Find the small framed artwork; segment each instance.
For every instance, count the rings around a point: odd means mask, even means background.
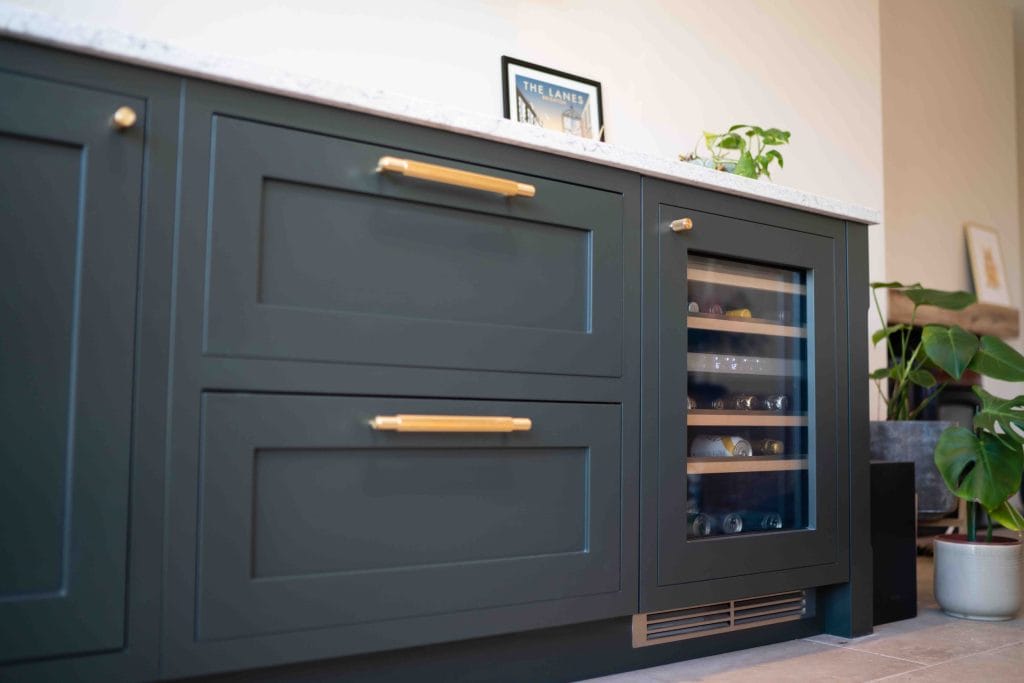
[[[967,222],[964,227],[966,236],[972,275],[976,295],[979,302],[1010,306],[1011,303],[1004,262],[998,232],[992,228]]]
[[[601,87],[599,82],[504,56],[502,60],[503,96],[504,116],[513,120],[589,139],[604,140]]]

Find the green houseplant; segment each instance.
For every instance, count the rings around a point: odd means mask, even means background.
[[[964,292],[947,292],[924,288],[920,284],[904,285],[900,282],[872,283],[872,292],[882,327],[871,336],[875,346],[883,342],[887,348],[888,367],[877,369],[870,375],[886,403],[886,420],[870,423],[871,458],[878,460],[914,462],[920,516],[938,518],[948,516],[957,506],[956,497],[948,491],[933,463],[933,454],[941,432],[954,423],[919,419],[919,415],[944,388],[946,382],[939,382],[929,368],[934,366],[929,357],[930,351],[942,356],[941,326],[930,326],[927,336],[928,344],[911,345],[919,308],[926,306],[959,311],[975,301],[974,295]],[[878,300],[879,292],[888,289],[901,292],[914,304],[909,323],[888,325],[882,317]],[[931,392],[922,399],[915,387],[921,387]],[[883,382],[888,383],[890,390],[887,395],[883,390]]]
[[[709,158],[700,157],[697,153],[698,142],[692,153],[679,155],[681,160],[755,179],[763,175],[770,178],[770,166],[774,160],[780,168],[784,166],[783,157],[777,149],[768,149],[789,143],[790,132],[774,128],[766,128],[745,124],[737,124],[732,126],[724,133],[703,132],[703,140],[710,156]]]
[[[945,426],[934,445],[933,463],[949,490],[968,504],[967,535],[939,538],[936,542],[935,595],[942,609],[956,616],[981,619],[1011,619],[1020,608],[1020,540],[993,538],[991,522],[984,543],[978,543],[976,525],[978,504],[988,512],[990,519],[1016,531],[1024,530],[1024,517],[1007,501],[1020,488],[1024,459],[1024,394],[1008,399],[993,396],[978,385],[972,389],[981,402],[971,427]],[[1024,381],[1024,356],[994,336],[977,336],[958,326],[926,325],[922,331],[920,344],[910,347],[910,335],[918,308],[925,305],[960,311],[976,299],[968,292],[947,292],[894,282],[871,284],[876,301],[878,289],[894,289],[906,295],[914,303],[911,324],[884,326],[873,335],[873,344],[886,340],[891,365],[870,374],[874,381],[891,380],[891,390],[886,402],[889,421],[912,420],[951,381],[960,379],[967,370],[992,378],[1015,382]],[[914,406],[910,391],[912,384],[934,390],[931,394]],[[940,383],[928,368],[939,368],[950,378]]]
[[[920,284],[904,285],[900,282],[876,283],[871,283],[872,295],[883,327],[872,334],[872,343],[876,345],[885,340],[890,361],[889,367],[877,369],[870,375],[887,406],[887,420],[914,420],[928,404],[937,397],[948,382],[940,383],[927,368],[930,362],[945,370],[948,364],[954,372],[948,373],[958,380],[966,367],[957,367],[956,359],[962,356],[953,355],[954,361],[949,361],[954,344],[968,344],[967,337],[977,339],[974,335],[956,326],[928,325],[922,332],[921,344],[911,349],[911,334],[914,328],[918,310],[922,306],[931,306],[948,310],[960,310],[975,302],[975,295],[962,291],[950,292],[924,288]],[[914,303],[910,323],[887,325],[881,315],[877,292],[881,289],[889,289],[901,292]],[[935,390],[917,405],[912,403],[914,386]],[[890,391],[888,396],[882,389],[883,380],[890,380]]]

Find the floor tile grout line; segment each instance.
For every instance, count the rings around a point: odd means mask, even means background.
[[[951,663],[971,657],[986,654],[990,654],[998,650],[1017,645],[1024,644],[1024,640],[998,646],[982,651],[955,656],[948,659],[930,664],[922,664],[908,660],[901,660],[919,664],[918,668],[872,680],[871,683],[890,679],[904,674],[936,667]]]
[[[803,639],[811,643],[833,647],[839,649],[884,657],[895,660],[913,664],[922,667],[927,666],[926,664],[912,660],[882,653],[859,649],[845,645],[821,642],[808,639]]]
[[[997,650],[1005,649],[1010,647],[1017,646],[1024,644],[1024,637],[1022,640],[1011,643],[1001,646],[996,647],[986,651],[986,653],[994,652]]]
[[[888,675],[883,677],[873,679],[868,683],[878,683],[879,681],[883,681],[893,679],[907,674],[921,671],[930,667],[924,666],[919,666],[909,670]]]
[[[870,683],[891,680],[907,674],[913,673],[955,662],[959,660],[975,656],[996,653],[994,652],[1016,646],[1024,645],[1024,639],[996,646],[976,652],[958,655],[942,661],[927,664],[887,654],[854,648],[850,646],[813,640],[813,636],[794,640],[789,642],[805,642],[817,645],[823,645],[837,649],[856,652],[868,655],[873,655],[902,662],[913,666],[907,670],[891,674],[878,678],[871,679]],[[651,683],[666,683],[666,679],[649,676]],[[907,634],[894,634],[895,638]],[[637,670],[635,673],[643,670]]]
[[[921,662],[883,653],[875,652],[853,648],[845,648],[845,649],[856,652],[884,657],[895,660],[907,663],[912,664],[918,667],[923,667],[928,665]]]

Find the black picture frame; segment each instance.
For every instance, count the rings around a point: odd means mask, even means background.
[[[567,133],[590,139],[605,141],[603,110],[603,99],[600,82],[548,67],[502,55],[501,61],[503,104],[503,113],[505,118],[522,122],[518,117],[518,105],[516,115],[513,117],[510,87],[510,73],[514,70],[526,70],[581,86],[581,90],[590,89],[594,92],[596,120],[591,116],[589,130],[596,130],[596,135],[588,135],[572,132]],[[553,84],[567,89],[571,87],[563,84]],[[538,125],[551,129],[553,128],[538,122]],[[586,129],[586,123],[582,127]]]

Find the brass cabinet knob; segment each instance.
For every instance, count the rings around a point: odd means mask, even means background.
[[[122,130],[126,130],[134,126],[137,121],[138,117],[134,109],[128,106],[122,106],[117,109],[114,114],[112,120],[114,127]]]
[[[693,223],[692,219],[688,217],[683,217],[685,218],[675,220],[670,223],[670,228],[677,233],[691,230],[693,227]]]

